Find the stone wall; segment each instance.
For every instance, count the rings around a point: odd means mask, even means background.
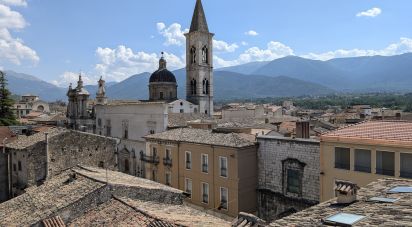
[[[4,154],[0,151],[0,203],[7,200],[8,198],[8,182],[7,160],[7,156],[8,155]]]
[[[47,146],[45,139],[23,149],[13,149],[9,148],[8,150],[12,155],[12,171],[13,193],[16,196],[22,194],[26,188],[33,186],[42,184],[46,178],[47,172],[47,165],[46,150],[48,146],[49,154],[49,177],[53,176],[78,165],[85,165],[95,167],[103,167],[112,170],[117,170],[117,143],[116,139],[96,135],[77,131],[66,131],[50,138]]]
[[[257,138],[259,143],[258,156],[258,216],[268,221],[279,218],[290,213],[296,212],[318,203],[319,199],[320,154],[320,146],[319,141],[307,139],[297,139],[278,137],[261,136]],[[294,192],[289,191],[287,181],[289,170],[290,169],[298,173],[296,178],[299,179],[300,185]]]

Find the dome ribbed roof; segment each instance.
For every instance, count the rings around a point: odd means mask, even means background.
[[[167,63],[163,56],[164,53],[162,51],[162,56],[159,61],[159,69],[152,74],[150,78],[149,83],[156,82],[169,82],[176,83],[176,79],[173,73],[169,71],[168,71],[166,67]]]
[[[150,83],[155,82],[171,82],[176,83],[176,79],[173,73],[168,70],[164,68],[156,71],[152,74],[149,81]]]

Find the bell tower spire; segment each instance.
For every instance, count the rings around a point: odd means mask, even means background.
[[[185,34],[186,38],[186,94],[187,100],[199,106],[199,112],[210,116],[213,115],[213,38],[214,34],[209,32],[209,30],[206,18],[201,0],[196,0],[196,3],[189,32],[190,33]]]

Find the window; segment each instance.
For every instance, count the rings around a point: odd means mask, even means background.
[[[106,136],[111,136],[111,120],[106,120]]]
[[[153,158],[157,157],[157,149],[158,148],[154,147],[152,149],[152,154]]]
[[[202,172],[204,173],[208,173],[208,155],[206,154],[202,154],[201,156]]]
[[[376,154],[376,174],[378,174],[390,176],[394,176],[394,154],[393,152],[381,151],[377,151]]]
[[[189,198],[192,198],[192,180],[188,178],[186,178],[185,181],[185,191],[188,195],[189,193]]]
[[[195,79],[192,79],[191,82],[191,93],[192,95],[196,95],[197,93],[197,83]]]
[[[196,49],[193,45],[190,52],[191,54],[191,62],[192,64],[196,63]]]
[[[192,163],[191,152],[187,151],[186,150],[185,157],[186,169],[190,170],[192,167]]]
[[[359,149],[355,149],[355,171],[370,173],[371,171],[371,151],[369,150]]]
[[[288,169],[287,172],[287,192],[296,193],[296,194],[300,194],[301,190],[301,180],[300,171],[298,170],[292,169]]]
[[[171,184],[171,173],[170,172],[166,172],[165,177],[165,181],[166,185],[170,186]]]
[[[13,164],[13,171],[16,172],[17,171],[17,167],[16,164]]]
[[[184,109],[180,109],[180,113],[184,113]]]
[[[156,170],[153,169],[152,172],[152,179],[153,181],[157,181]]]
[[[18,161],[18,171],[22,171],[22,165],[21,161]]]
[[[102,121],[99,117],[98,119],[98,126],[101,127],[102,125]]]
[[[350,149],[348,148],[335,147],[335,168],[340,169],[350,170]]]
[[[207,46],[204,46],[202,49],[202,62],[207,64],[208,62],[208,50]]]
[[[160,92],[160,99],[164,99],[164,97],[163,92]]]
[[[227,159],[226,157],[219,157],[220,172],[220,176],[225,177],[227,177],[228,176],[227,171],[228,166]]]
[[[283,174],[282,179],[283,189],[283,193],[287,195],[297,197],[301,197],[302,193],[302,187],[304,168],[307,165],[297,159],[291,158],[289,158],[282,161]],[[292,193],[291,195],[288,193]]]
[[[226,210],[228,209],[228,189],[224,187],[220,187],[220,208]]]
[[[126,159],[124,161],[124,173],[129,173],[129,169],[130,171],[129,166],[129,161],[130,160]]]
[[[167,160],[171,160],[171,150],[170,149],[166,149],[165,152],[165,157]]]
[[[128,127],[129,125],[128,120],[123,120],[122,123],[123,133],[123,137],[124,139],[128,139]]]
[[[202,202],[208,204],[209,202],[209,184],[207,183],[202,183]]]
[[[412,154],[401,153],[400,156],[400,177],[408,178],[412,178]]]

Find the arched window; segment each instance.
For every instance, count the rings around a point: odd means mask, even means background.
[[[196,63],[196,49],[193,45],[190,52],[191,52],[191,62],[192,64]]]
[[[197,89],[196,86],[197,88],[196,81],[195,79],[192,79],[191,84],[191,93],[192,95],[196,95],[197,91],[195,90]]]
[[[206,80],[206,94],[209,94],[209,89],[210,85],[209,87],[209,82],[210,81]]]
[[[206,79],[204,79],[203,82],[203,94],[209,94],[209,81]]]
[[[300,198],[302,195],[302,184],[303,178],[304,168],[306,164],[296,159],[289,158],[282,161],[283,167],[283,191],[285,195],[296,197]]]
[[[208,62],[208,50],[207,46],[204,46],[202,49],[202,62],[207,64]]]

